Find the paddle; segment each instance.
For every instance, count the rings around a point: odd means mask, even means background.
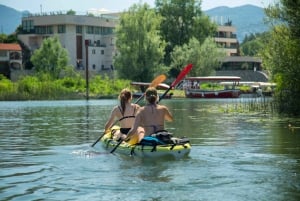
[[[164,81],[165,81],[166,77],[163,73],[162,75],[157,76],[151,83],[149,86],[150,87],[156,87],[161,83]],[[94,145],[96,144],[100,141],[105,134],[105,130],[102,135],[90,146],[92,147],[96,146]],[[136,100],[135,103],[136,105],[144,96],[144,92],[143,95]],[[120,119],[115,121],[110,127],[110,128],[114,126],[117,122],[123,119],[123,118]]]
[[[188,64],[180,73],[177,77],[176,80],[174,80],[170,86],[162,96],[160,97],[158,103],[162,98],[166,97],[165,96],[168,92],[169,91],[174,87],[189,73],[192,68],[192,64]],[[123,141],[122,139],[111,151],[110,153],[113,153],[119,146]]]
[[[165,91],[163,95],[160,96],[159,101],[164,98],[169,91],[173,88],[188,74],[192,68],[192,64],[188,64],[188,65],[184,67],[184,68],[177,77],[176,80],[173,81],[169,88]]]

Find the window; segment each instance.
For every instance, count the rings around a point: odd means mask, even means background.
[[[33,20],[26,20],[22,21],[23,30],[29,32],[31,32],[29,31],[34,29],[33,23]]]
[[[90,34],[94,34],[94,27],[92,26],[88,26],[87,29],[87,33]]]
[[[101,27],[101,34],[105,35],[110,34],[114,33],[113,32],[113,28],[109,27]]]
[[[82,26],[78,26],[77,24],[76,29],[76,33],[81,34],[82,34]]]
[[[35,33],[38,34],[46,34],[46,27],[44,26],[36,26],[35,29]]]
[[[101,30],[100,27],[95,27],[95,34],[100,35],[101,34]]]
[[[7,51],[2,51],[4,50],[0,51],[0,57],[6,57],[7,55]]]
[[[46,33],[49,34],[53,34],[53,26],[46,26]]]
[[[92,54],[96,54],[96,50],[94,48],[92,51]]]
[[[58,33],[66,33],[66,25],[58,25]]]
[[[18,52],[10,52],[10,60],[20,60],[21,58],[21,54]]]
[[[101,54],[104,55],[104,50],[101,50]]]

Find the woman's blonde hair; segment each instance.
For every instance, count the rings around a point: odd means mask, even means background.
[[[126,102],[127,102],[132,98],[132,94],[130,90],[127,88],[126,88],[122,90],[119,95],[120,104],[122,109],[121,113],[122,113],[123,116],[126,108]]]
[[[156,88],[152,87],[150,87],[146,90],[145,94],[146,96],[146,100],[151,104],[152,104],[156,103],[158,95],[157,96],[157,92]]]

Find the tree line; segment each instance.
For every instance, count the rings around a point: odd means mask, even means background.
[[[154,9],[146,3],[133,4],[128,10],[122,13],[115,31],[117,40],[116,45],[118,53],[114,61],[114,65],[118,71],[118,75],[122,78],[128,78],[132,80],[148,82],[152,80],[155,75],[161,73],[167,73],[169,78],[175,78],[184,66],[188,63],[194,63],[194,68],[189,75],[210,75],[216,68],[220,66],[220,58],[225,57],[225,52],[219,50],[213,38],[218,26],[212,22],[201,10],[201,1],[193,0],[156,0]]]

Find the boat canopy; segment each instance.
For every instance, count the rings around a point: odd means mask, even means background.
[[[149,87],[148,86],[152,83],[142,82],[131,82],[131,85],[136,86],[140,86],[138,87],[143,86]],[[168,89],[170,86],[169,85],[164,83],[161,83],[155,88],[160,89]]]
[[[185,80],[192,81],[240,81],[241,79],[240,77],[236,76],[205,76],[203,77],[189,77],[185,78]]]

